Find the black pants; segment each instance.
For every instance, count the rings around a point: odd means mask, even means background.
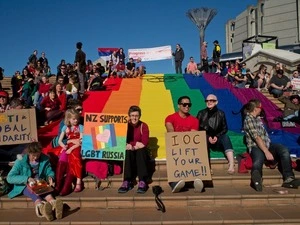
[[[182,61],[175,61],[175,68],[176,74],[179,74],[177,73],[182,74]]]
[[[137,175],[140,181],[145,181],[146,183],[148,176],[148,161],[149,157],[148,156],[148,152],[146,148],[142,148],[144,149],[135,150],[135,151],[126,150],[125,162],[124,175],[124,180],[130,181],[134,181],[136,177]]]
[[[202,69],[201,70],[206,72],[207,74],[208,70],[208,60],[206,59],[202,59]]]

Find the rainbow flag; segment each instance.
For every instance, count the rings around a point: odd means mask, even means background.
[[[91,130],[93,146],[95,150],[100,150],[109,147],[113,147],[117,146],[116,136],[114,124],[106,124],[100,126],[92,127]]]

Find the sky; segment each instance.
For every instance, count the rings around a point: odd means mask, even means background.
[[[149,48],[167,45],[172,45],[172,52],[178,42],[185,52],[185,58],[183,62],[183,67],[187,64],[190,56],[194,57],[195,61],[199,63],[199,31],[195,24],[185,15],[189,9],[205,7],[217,9],[218,13],[206,28],[205,39],[208,43],[208,56],[212,57],[213,41],[218,40],[222,48],[222,53],[226,53],[225,38],[225,25],[228,20],[236,17],[250,5],[256,5],[258,0],[138,0],[44,0],[0,0],[0,25],[1,29],[0,44],[0,66],[5,69],[4,76],[12,76],[16,70],[22,70],[26,64],[29,57],[35,49],[38,50],[38,58],[45,51],[52,73],[57,73],[56,68],[62,58],[67,62],[74,63],[77,42],[83,42],[83,50],[86,54],[88,59],[94,61],[99,58],[97,48],[102,47],[122,47],[128,56],[128,49],[141,48]],[[174,73],[174,60],[162,60],[158,61],[145,62],[147,73]]]

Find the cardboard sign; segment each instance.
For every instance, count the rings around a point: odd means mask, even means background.
[[[175,182],[180,180],[189,181],[193,181],[197,178],[204,180],[212,180],[211,176],[207,150],[206,135],[206,131],[197,131],[193,132],[170,132],[166,133],[165,137],[166,143],[167,166],[168,182]]]
[[[37,141],[37,131],[36,118],[35,109],[21,109],[19,110],[9,110],[3,113],[0,113],[0,145],[25,144],[30,143],[33,139]]]
[[[82,158],[95,159],[121,160],[125,160],[126,139],[127,135],[128,115],[124,114],[115,114],[93,113],[85,113],[84,118],[84,128],[82,144]]]
[[[291,83],[293,90],[300,90],[300,78],[293,78],[291,81]]]

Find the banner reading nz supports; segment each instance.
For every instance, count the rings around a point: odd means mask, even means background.
[[[130,49],[128,50],[128,54],[129,58],[131,58],[136,59],[140,57],[142,60],[143,61],[149,61],[160,60],[171,59],[172,57],[172,52],[171,47],[169,44],[168,46],[164,46],[151,48]]]
[[[128,115],[124,114],[115,114],[93,113],[85,113],[84,118],[84,131],[82,143],[82,158],[96,159],[125,160],[126,139],[127,133]]]

